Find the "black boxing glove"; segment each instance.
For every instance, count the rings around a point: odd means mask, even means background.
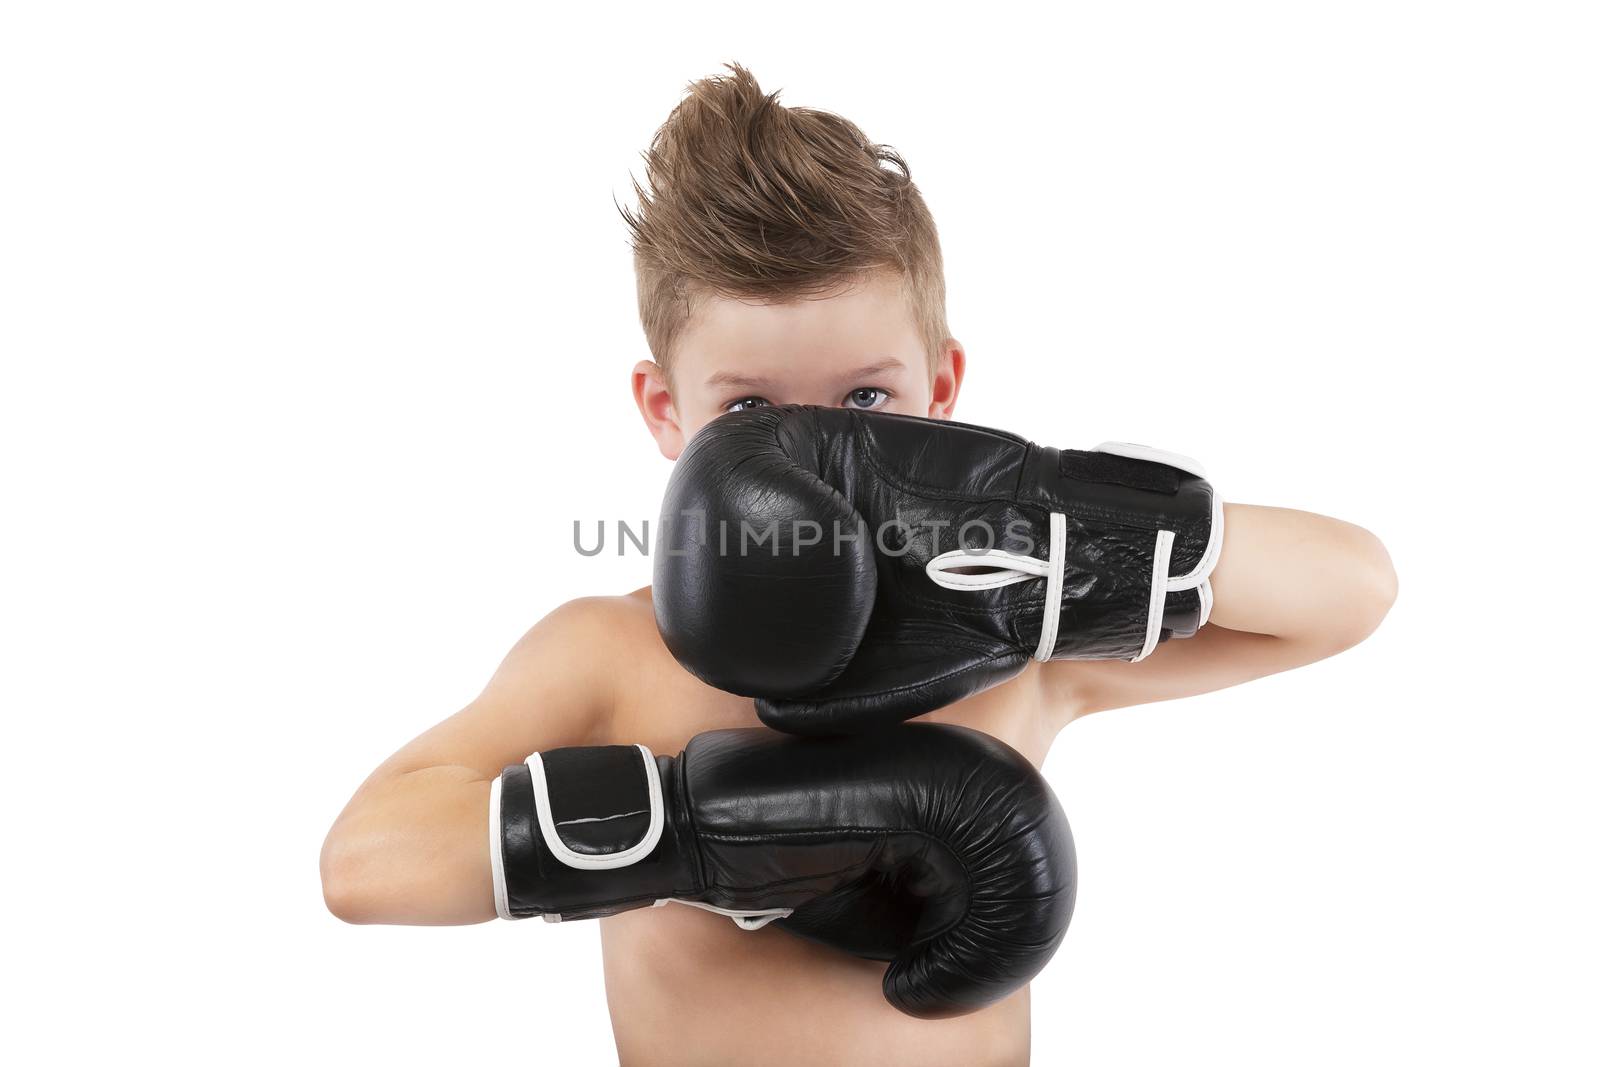
[[[773,407],[727,414],[700,430],[680,457],[665,494],[654,569],[654,602],[659,631],[678,662],[714,687],[755,698],[762,721],[784,731],[815,734],[855,731],[928,712],[1012,677],[1031,659],[1143,659],[1164,639],[1194,635],[1210,614],[1209,576],[1222,549],[1222,506],[1197,463],[1141,446],[1108,444],[1088,453],[1039,446],[1001,431],[949,422],[831,408]]]
[[[654,757],[642,745],[568,748],[539,753],[505,769],[490,790],[490,849],[497,913],[504,918],[578,919],[676,901],[729,915],[749,929],[769,923],[859,956],[888,961],[883,993],[892,1006],[917,1017],[938,1018],[974,1011],[1021,988],[1045,966],[1065,935],[1075,897],[1075,853],[1066,818],[1047,783],[1020,753],[986,734],[950,725],[917,724],[855,737],[828,739],[789,738],[761,728],[700,733],[678,757]]]

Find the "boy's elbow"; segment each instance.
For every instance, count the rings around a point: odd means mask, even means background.
[[[364,866],[349,848],[343,848],[331,832],[321,852],[320,865],[321,881],[324,903],[330,913],[342,921],[353,924],[366,924],[376,922],[379,907],[377,887],[363,873]]]
[[[1376,631],[1391,609],[1398,595],[1398,578],[1391,558],[1382,541],[1362,528],[1352,548],[1344,601],[1347,614],[1341,632],[1341,646],[1349,647],[1359,643]]]

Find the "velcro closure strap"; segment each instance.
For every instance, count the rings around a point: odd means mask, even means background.
[[[538,822],[545,846],[560,863],[579,870],[605,870],[629,866],[647,856],[658,844],[664,825],[663,797],[658,768],[653,754],[644,745],[565,748],[531,755],[526,761],[532,778]]]
[[[1088,456],[1114,456],[1172,468],[1202,478],[1207,478],[1206,469],[1198,460],[1178,453],[1130,442],[1108,441],[1098,445],[1089,453],[1070,453],[1086,464]],[[1115,477],[1105,476],[1110,472],[1102,470],[1102,476],[1088,480],[1107,481],[1136,488],[1166,488],[1170,493],[1175,487],[1175,481],[1144,468],[1138,475],[1133,473],[1140,468],[1118,467]],[[1080,467],[1072,472],[1078,477],[1084,468]]]

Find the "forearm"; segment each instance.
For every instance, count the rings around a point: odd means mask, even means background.
[[[1396,575],[1385,547],[1370,531],[1340,520],[1297,510],[1229,503],[1225,508],[1225,536],[1221,557],[1211,579],[1215,601],[1209,622],[1224,628],[1320,645],[1347,647],[1373,632],[1396,596]]]
[[[495,918],[487,857],[487,801],[490,784],[482,775],[466,767],[438,766],[373,779],[364,785],[331,828],[320,857],[324,895],[331,912],[347,922],[368,924],[455,925],[486,921]]]

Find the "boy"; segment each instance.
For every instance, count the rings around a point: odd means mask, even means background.
[[[953,417],[967,358],[945,325],[942,268],[934,223],[900,160],[837,115],[782,107],[737,66],[727,76],[698,82],[654,138],[639,209],[630,215],[643,326],[654,358],[633,371],[634,400],[662,454],[674,460],[698,430],[726,412],[769,404],[841,406],[942,419]],[[389,758],[361,787],[330,831],[321,860],[327,906],[342,920],[365,923],[455,924],[484,921],[496,915],[485,848],[490,782],[529,753],[566,746],[638,743],[671,755],[704,730],[758,725],[751,701],[710,688],[679,667],[657,634],[649,588],[626,596],[575,601],[556,610],[519,641],[478,699]],[[601,921],[607,992],[620,1059],[625,1063],[1016,1064],[1028,1060],[1029,1002],[1026,990],[975,1014],[931,1024],[894,1012],[878,991],[884,968],[773,930],[741,931],[723,918],[686,906],[629,911]],[[1306,513],[1229,504],[1223,553],[1213,574],[1211,623],[1190,640],[1167,642],[1142,662],[1084,661],[1034,663],[1014,679],[923,717],[979,729],[1011,744],[1037,766],[1062,727],[1085,714],[1218,689],[1325,658],[1363,639],[1379,624],[1395,596],[1395,576],[1381,543],[1359,527]]]

